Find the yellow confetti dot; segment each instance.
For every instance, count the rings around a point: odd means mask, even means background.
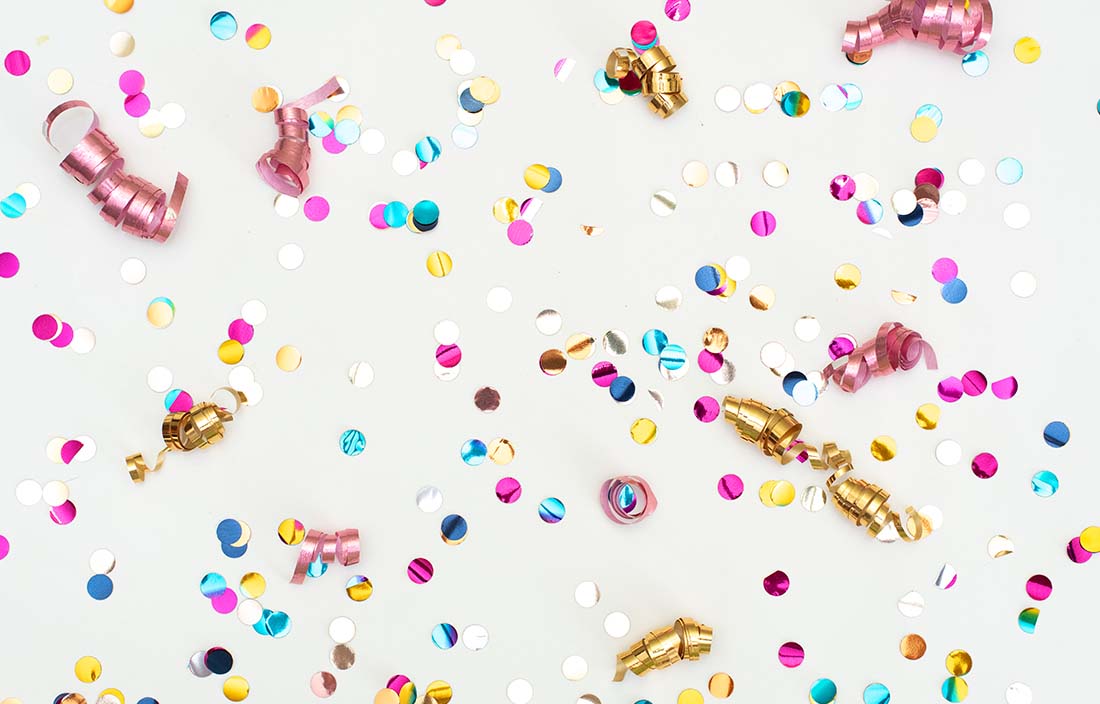
[[[727,698],[731,695],[734,690],[734,682],[731,676],[724,672],[720,672],[713,675],[708,682],[708,688],[712,696],[722,699]]]
[[[96,658],[92,656],[83,656],[76,661],[74,668],[75,674],[78,680],[85,683],[92,683],[99,679],[102,672],[102,667],[100,661]]]
[[[256,599],[263,595],[266,589],[266,581],[262,574],[255,572],[249,572],[242,576],[240,583],[241,590],[250,598]]]
[[[494,104],[499,98],[501,93],[499,85],[491,79],[485,76],[481,76],[474,80],[470,88],[471,96],[480,102],[486,104]]]
[[[964,676],[970,672],[973,664],[971,656],[967,651],[960,649],[950,651],[945,660],[946,669],[953,675],[958,676]]]
[[[104,0],[104,4],[107,9],[118,14],[123,14],[131,10],[133,6],[133,0]]]
[[[453,53],[462,47],[461,41],[456,35],[450,34],[444,34],[437,39],[435,47],[437,56],[447,62]]]
[[[451,272],[453,264],[452,260],[449,254],[440,250],[432,252],[428,257],[426,264],[428,272],[434,277],[439,278],[445,277]]]
[[[453,691],[450,685],[445,681],[438,680],[430,682],[426,691],[426,697],[432,700],[438,704],[449,704],[453,696]]]
[[[677,698],[677,704],[703,704],[704,700],[703,695],[697,689],[689,688],[680,692]]]
[[[838,267],[834,273],[834,280],[837,286],[845,290],[852,290],[858,286],[861,282],[862,276],[860,269],[855,265],[850,263],[845,263]]]
[[[258,112],[263,113],[267,113],[271,112],[282,104],[283,98],[280,90],[273,86],[261,86],[253,91],[251,98],[253,108]]]
[[[398,693],[388,688],[382,688],[376,695],[374,699],[374,704],[400,704],[400,698]]]
[[[285,345],[278,349],[276,355],[276,363],[279,369],[289,373],[299,368],[302,361],[302,356],[299,350],[295,347],[291,345]]]
[[[72,89],[74,82],[72,74],[67,69],[59,68],[51,71],[47,77],[47,85],[50,91],[58,95],[62,95],[67,93]]]
[[[1082,531],[1079,537],[1080,543],[1085,550],[1091,553],[1096,553],[1100,552],[1100,527],[1096,526],[1090,526]]]
[[[357,602],[361,602],[367,600],[373,594],[373,586],[369,579],[362,577],[362,581],[356,581],[360,577],[354,577],[347,582],[346,591],[349,598]]]
[[[173,322],[175,310],[173,302],[169,299],[163,297],[159,297],[151,301],[147,309],[147,319],[155,328],[162,329],[167,327]]]
[[[875,438],[871,443],[870,448],[872,456],[877,460],[882,461],[888,461],[894,458],[897,452],[897,445],[895,440],[890,436],[882,435]]]
[[[933,119],[927,116],[918,116],[911,123],[910,130],[911,134],[918,142],[927,143],[934,139],[937,135],[938,131],[938,127]]]
[[[786,480],[770,480],[761,485],[759,492],[759,497],[762,503],[768,507],[784,507],[790,505],[793,501],[795,497],[795,489],[792,483]]]
[[[337,112],[335,118],[338,123],[341,120],[348,119],[353,121],[357,124],[361,124],[363,120],[363,116],[362,112],[357,106],[351,105],[347,105],[340,108]]]
[[[98,701],[103,701],[105,697],[109,695],[112,696],[118,700],[119,704],[125,704],[125,698],[122,692],[115,688],[108,688],[99,693],[98,697]]]
[[[487,453],[490,460],[496,464],[501,465],[509,464],[515,458],[515,449],[511,442],[505,438],[497,438],[489,442]]]
[[[231,701],[237,702],[242,701],[247,698],[250,690],[248,681],[244,678],[239,676],[231,676],[224,681],[223,686],[223,693],[225,697]]]
[[[492,210],[494,218],[502,224],[508,224],[514,221],[520,214],[518,203],[512,197],[500,197],[494,204]]]
[[[524,180],[527,186],[536,190],[540,190],[546,186],[550,180],[550,173],[547,166],[540,164],[532,164],[526,168],[524,175]]]
[[[1015,58],[1020,62],[1026,64],[1030,64],[1035,62],[1040,58],[1041,52],[1041,47],[1038,41],[1032,37],[1023,37],[1016,42],[1013,49]]]
[[[219,346],[217,353],[219,358],[223,363],[231,365],[237,364],[243,359],[245,351],[243,346],[239,341],[230,339],[222,342]]]
[[[634,421],[630,429],[630,435],[635,442],[641,445],[647,445],[651,443],[655,440],[657,432],[657,427],[654,421],[647,418],[639,418]]]
[[[935,403],[926,403],[918,407],[915,416],[916,422],[921,429],[931,430],[936,428],[940,418],[941,410]]]
[[[299,544],[304,540],[305,532],[303,524],[295,519],[288,518],[279,523],[278,530],[278,534],[283,543],[289,545],[295,545]]]

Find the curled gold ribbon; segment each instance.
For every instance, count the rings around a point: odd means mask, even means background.
[[[658,630],[652,631],[617,656],[616,673],[613,681],[622,681],[628,670],[639,676],[643,676],[652,670],[664,669],[681,660],[698,660],[702,655],[710,652],[713,640],[713,629],[690,618],[683,617],[678,619],[671,625]]]
[[[658,44],[639,54],[632,48],[616,48],[610,52],[606,66],[607,77],[620,81],[620,89],[639,91],[649,99],[649,108],[664,120],[688,103],[688,99],[682,90],[682,76],[675,71],[676,62],[666,47]]]
[[[889,507],[890,493],[876,485],[849,475],[854,469],[850,452],[839,448],[835,443],[825,443],[821,449],[803,442],[798,437],[802,430],[802,425],[787,409],[773,409],[758,401],[727,396],[723,404],[725,419],[735,427],[742,439],[755,445],[766,455],[784,465],[804,454],[813,469],[831,471],[826,483],[837,509],[859,527],[866,527],[870,535],[878,537],[887,526],[892,526],[906,543],[919,540],[929,532],[925,522],[912,506],[906,507],[904,518]]]
[[[136,483],[143,482],[146,473],[159,471],[164,463],[167,453],[171,451],[186,452],[211,446],[222,440],[225,434],[225,423],[231,422],[247,399],[243,393],[229,387],[221,387],[214,392],[225,391],[231,394],[236,403],[232,412],[209,401],[196,404],[188,411],[167,414],[162,423],[162,437],[166,446],[158,452],[154,465],[150,468],[141,452],[128,456],[125,460],[131,480]]]

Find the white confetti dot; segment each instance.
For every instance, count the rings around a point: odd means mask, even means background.
[[[23,196],[28,210],[32,209],[38,205],[41,199],[41,193],[39,188],[34,184],[29,182],[25,182],[16,187],[15,192]]]
[[[45,503],[53,508],[62,505],[69,499],[70,494],[68,485],[64,481],[54,480],[44,484],[42,491],[42,498]]]
[[[242,306],[241,313],[241,318],[251,325],[255,326],[261,324],[266,320],[267,314],[267,309],[265,305],[262,301],[253,299],[247,302]]]
[[[577,604],[584,608],[592,608],[599,602],[601,594],[597,584],[591,581],[587,581],[579,583],[575,590],[574,597]]]
[[[109,42],[109,47],[112,54],[117,57],[127,57],[132,53],[135,47],[135,41],[133,36],[129,32],[121,31],[111,35]]]
[[[898,600],[897,605],[899,612],[904,616],[911,618],[915,618],[921,615],[925,606],[925,601],[922,595],[915,591],[910,591]]]
[[[1021,271],[1014,274],[1010,281],[1010,290],[1017,296],[1021,298],[1029,298],[1037,291],[1037,279],[1031,272]]]
[[[304,263],[304,252],[300,246],[294,243],[289,243],[280,248],[278,252],[278,261],[283,268],[289,270],[296,270]]]
[[[473,126],[463,124],[459,124],[452,129],[451,138],[456,147],[460,149],[469,149],[476,145],[479,137],[478,130]]]
[[[751,85],[745,90],[743,98],[745,108],[750,112],[754,114],[758,114],[762,113],[768,109],[774,100],[773,92],[773,88],[767,84],[763,83],[756,83]]]
[[[537,314],[535,324],[538,331],[544,335],[551,336],[556,334],[561,330],[562,324],[562,318],[558,311],[551,309],[544,309]]]
[[[667,285],[659,288],[655,295],[655,301],[658,306],[669,311],[675,311],[680,307],[682,300],[682,292],[675,286]]]
[[[335,643],[340,644],[345,644],[351,641],[355,637],[356,631],[356,627],[354,623],[350,618],[344,617],[337,617],[330,622],[328,630],[330,636]]]
[[[1032,691],[1030,687],[1022,682],[1016,682],[1009,685],[1005,693],[1005,699],[1007,704],[1032,704]]]
[[[384,133],[375,128],[368,128],[362,132],[360,139],[360,144],[363,151],[368,154],[375,155],[381,152],[385,146],[385,138]]]
[[[449,345],[456,344],[460,335],[460,331],[459,327],[454,321],[448,320],[443,320],[436,324],[433,332],[434,338],[439,345]]]
[[[740,282],[748,279],[751,274],[751,265],[747,257],[736,255],[727,260],[725,268],[728,277],[736,282]]]
[[[964,193],[958,190],[950,190],[943,193],[939,204],[939,210],[949,215],[958,215],[965,211],[967,204],[967,199]]]
[[[1003,216],[1005,224],[1012,229],[1021,229],[1025,227],[1030,223],[1031,215],[1029,208],[1025,205],[1020,203],[1012,203],[1005,208]]]
[[[511,307],[513,300],[512,294],[507,288],[501,287],[494,287],[488,291],[486,299],[487,306],[494,312],[501,313],[506,311]]]
[[[612,638],[621,638],[626,636],[630,628],[630,622],[629,618],[624,612],[610,612],[605,618],[604,623],[605,632]]]
[[[935,450],[935,455],[937,460],[944,466],[953,466],[961,460],[962,454],[962,449],[959,443],[950,439],[940,441]]]
[[[69,347],[77,354],[86,354],[92,351],[96,345],[96,340],[94,332],[86,328],[79,328],[74,331],[72,340]]]
[[[820,335],[821,329],[821,323],[813,316],[802,316],[794,323],[794,333],[799,340],[805,342],[810,342],[816,339]]]
[[[458,49],[451,54],[449,61],[450,66],[453,72],[459,75],[468,75],[473,71],[476,65],[476,59],[473,53],[466,49]]]
[[[895,212],[902,215],[906,215],[913,212],[917,205],[917,200],[913,191],[906,189],[900,189],[893,194],[891,198],[891,205]]]
[[[960,165],[958,171],[959,178],[964,184],[972,186],[978,185],[984,180],[985,174],[985,168],[979,160],[975,159],[966,159]]]
[[[719,110],[726,113],[734,112],[741,106],[741,94],[739,90],[732,86],[727,85],[720,88],[715,92],[714,101]]]
[[[89,558],[89,567],[94,574],[108,574],[114,569],[116,562],[115,556],[110,550],[101,548],[94,551]]]
[[[173,373],[167,368],[162,366],[158,366],[151,369],[147,375],[147,383],[150,389],[155,392],[160,393],[166,392],[171,387],[173,380]]]
[[[515,679],[508,684],[506,692],[510,704],[529,704],[533,698],[533,688],[529,681],[522,679]]]
[[[374,381],[374,371],[371,365],[363,361],[359,361],[351,365],[348,374],[349,381],[357,388],[366,388]]]
[[[146,266],[142,260],[135,258],[128,258],[122,262],[120,269],[120,275],[123,281],[128,284],[133,285],[139,284],[145,279],[147,272]]]
[[[261,620],[263,613],[263,607],[258,601],[251,599],[246,599],[241,601],[238,605],[236,613],[238,618],[244,625],[253,626]]]
[[[276,214],[285,218],[289,218],[295,215],[299,209],[299,199],[294,196],[286,194],[278,194],[275,198],[273,203]]]
[[[765,166],[762,172],[762,176],[765,183],[773,188],[780,188],[787,184],[789,180],[789,169],[785,163],[778,161],[770,161]]]
[[[715,179],[718,184],[726,188],[732,188],[738,184],[740,179],[740,170],[736,163],[728,161],[724,161],[719,163],[715,168]]]
[[[937,531],[942,527],[944,518],[942,510],[935,506],[929,505],[919,509],[918,514],[928,522],[933,531]]]
[[[780,342],[772,341],[762,345],[760,352],[760,360],[763,365],[770,369],[775,369],[781,367],[784,363],[788,355],[786,348]]]
[[[880,189],[879,181],[869,174],[861,172],[854,175],[853,179],[856,185],[856,189],[854,193],[854,198],[859,201],[865,201],[870,200],[876,197]]]
[[[583,657],[576,655],[571,655],[564,659],[561,668],[562,674],[567,680],[574,681],[578,681],[584,678],[588,672],[588,665]]]
[[[87,435],[81,435],[72,439],[81,443],[82,447],[76,454],[73,459],[74,461],[83,462],[90,460],[94,457],[97,451],[97,446],[93,439]]]
[[[413,152],[406,150],[401,150],[394,154],[391,164],[393,169],[398,175],[405,176],[412,174],[418,169],[419,163],[417,156]]]
[[[45,454],[50,461],[56,464],[62,464],[61,449],[66,442],[66,438],[60,437],[54,437],[49,440],[45,449]]]
[[[487,646],[489,639],[489,633],[483,626],[475,624],[467,626],[463,631],[461,638],[465,647],[472,651],[479,651]]]
[[[184,123],[186,119],[186,113],[183,107],[177,103],[167,103],[160,109],[161,119],[167,129],[175,129],[181,127]]]
[[[43,491],[41,485],[36,481],[32,479],[27,479],[22,481],[17,485],[15,490],[17,501],[24,506],[32,506],[41,501]]]
[[[432,513],[438,510],[442,506],[443,500],[443,494],[439,489],[433,486],[425,486],[418,490],[416,496],[416,504],[421,511],[428,513]]]
[[[255,382],[255,376],[253,371],[247,365],[239,365],[231,369],[228,375],[228,382],[230,386],[235,389],[240,390],[244,387]]]

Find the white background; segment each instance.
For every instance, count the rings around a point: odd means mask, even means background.
[[[1064,543],[1096,519],[1091,446],[1096,294],[1093,281],[1096,97],[1085,70],[1096,58],[1084,30],[1099,18],[1095,9],[1065,11],[1022,0],[998,0],[989,74],[970,79],[956,57],[913,44],[886,47],[865,67],[850,66],[838,50],[845,21],[878,9],[869,1],[754,3],[699,0],[686,22],[667,21],[660,0],[588,2],[453,0],[436,9],[419,2],[150,2],[118,17],[95,1],[9,4],[0,28],[0,48],[28,50],[33,68],[25,77],[2,76],[0,191],[29,180],[42,188],[42,204],[19,220],[0,223],[0,249],[17,252],[24,268],[0,286],[3,337],[0,530],[13,544],[0,569],[0,694],[38,703],[75,689],[91,699],[105,686],[167,702],[220,701],[220,678],[196,679],[185,668],[193,650],[227,646],[258,702],[309,701],[308,677],[329,665],[327,623],[340,614],[356,620],[358,664],[341,674],[333,701],[368,701],[393,673],[452,683],[456,702],[503,702],[510,679],[529,678],[537,701],[560,704],[589,691],[611,704],[644,697],[661,704],[727,670],[741,702],[800,701],[816,677],[832,677],[849,703],[872,681],[888,684],[897,702],[938,701],[947,651],[965,647],[974,657],[970,702],[999,702],[1008,683],[1026,681],[1043,703],[1078,695],[1097,625],[1095,564],[1070,564]],[[803,370],[822,366],[832,334],[871,337],[880,322],[898,319],[926,335],[943,366],[877,380],[854,397],[833,391],[799,413],[807,440],[851,447],[861,473],[894,491],[897,503],[940,506],[944,528],[921,544],[878,545],[831,510],[765,509],[754,496],[761,481],[787,476],[800,488],[820,479],[803,466],[781,469],[739,441],[727,424],[700,425],[690,413],[698,395],[733,393],[791,406],[757,352],[769,339],[786,343]],[[139,241],[107,227],[39,135],[40,122],[57,101],[44,79],[57,66],[75,74],[72,94],[93,103],[133,172],[168,187],[178,169],[192,179],[179,226],[167,245]],[[350,99],[388,139],[384,153],[327,155],[315,140],[311,190],[333,203],[327,222],[278,218],[252,164],[276,136],[271,117],[251,110],[251,90],[272,83],[293,99],[337,73],[350,80]],[[155,451],[163,405],[144,383],[149,368],[165,364],[196,398],[227,381],[215,351],[243,302],[258,297],[270,310],[245,356],[266,394],[212,451],[174,457],[142,486],[131,485],[121,460],[132,451]],[[667,122],[651,116],[638,98],[610,108],[599,101],[590,76],[642,17],[652,18],[680,66],[691,103]],[[593,358],[552,379],[538,372],[537,356],[578,330],[598,337],[613,327],[629,333],[632,351],[614,362],[640,384],[634,404],[621,408],[587,378]],[[715,627],[714,652],[704,660],[612,685],[615,652],[683,614]],[[450,143],[458,78],[433,52],[436,37],[455,32],[504,93],[485,115],[477,147],[464,153]],[[694,368],[682,382],[665,382],[639,344],[644,330],[658,326],[696,355],[704,328],[728,329],[738,379],[724,389]],[[298,587],[287,583],[298,550],[279,544],[274,527],[290,515],[319,530],[360,529],[364,561]],[[197,587],[206,571],[267,576],[263,605],[290,613],[294,632],[277,642],[213,611]],[[970,201],[966,213],[911,230],[899,226],[888,201],[923,166],[939,166]],[[530,246],[513,247],[489,211],[498,196],[529,197],[522,171],[532,161],[559,167],[566,185],[544,199]],[[815,102],[806,118],[718,112],[711,99],[718,86],[796,80]],[[975,369],[1021,381],[1016,399],[968,398],[945,408],[938,430],[920,431],[912,417],[941,377]],[[647,476],[661,501],[656,515],[632,528],[610,524],[594,500],[601,481],[620,472]],[[173,100],[187,108],[186,125],[149,141],[124,112],[116,78],[127,67],[142,70],[155,108]],[[826,191],[833,175],[862,171],[880,179],[891,239],[878,237]],[[442,223],[429,235],[371,229],[365,215],[374,201],[438,201]],[[79,517],[65,528],[13,499],[16,482],[69,478]],[[752,259],[752,276],[728,302],[706,297],[692,285],[695,268],[739,253]],[[34,339],[29,323],[43,311],[95,331],[99,345],[85,357]],[[433,325],[447,317],[461,325],[464,358],[459,379],[445,384],[433,376]],[[737,161],[744,179],[732,192],[712,182],[690,193],[679,173],[687,160]],[[485,651],[436,650],[429,635],[437,622],[485,625],[491,638]],[[516,443],[513,465],[466,467],[457,453],[464,440],[500,436]],[[392,153],[430,134],[444,143],[441,160],[404,179],[390,169]],[[49,437],[91,434],[100,448],[92,463],[54,466],[42,454]],[[117,554],[114,596],[96,603],[85,594],[89,553],[102,546]],[[1055,583],[1033,636],[1016,627],[1027,577],[1041,571]],[[971,295],[957,307],[944,303],[928,269],[939,256],[956,258]],[[249,522],[255,535],[244,559],[222,557],[213,529],[226,516]],[[827,114],[817,98],[827,83],[855,81],[867,96],[858,111]],[[918,145],[907,129],[920,104],[937,103],[946,115],[936,141]],[[469,519],[470,537],[458,548],[439,541],[439,519],[454,511]],[[170,329],[153,330],[143,313],[154,296],[172,297],[178,313]],[[218,9],[232,10],[242,29],[227,43],[212,38],[206,21]],[[1040,468],[1057,472],[1063,488],[1050,500],[1032,495],[1028,479]],[[717,478],[731,470],[746,479],[746,495],[730,504],[715,494]],[[342,583],[356,572],[370,576],[376,592],[365,604],[348,601]],[[863,285],[847,293],[832,284],[832,269],[846,261],[861,266]],[[562,334],[548,339],[534,330],[535,313],[550,306],[564,314]],[[433,560],[437,576],[425,587],[408,582],[404,566],[417,555]],[[339,453],[339,433],[353,426],[366,432],[367,452],[354,459]],[[777,234],[758,240],[747,227],[750,214],[766,207],[778,216]],[[101,681],[80,686],[71,665],[87,653],[104,662]],[[800,315],[817,315],[825,331],[814,344],[798,343],[791,328]],[[1010,188],[992,177],[999,157],[1020,158],[1026,177]],[[472,405],[473,391],[488,383],[502,392],[501,410],[485,416]],[[540,522],[536,505],[544,496],[561,497],[569,513],[558,526]],[[367,390],[351,387],[344,374],[360,358],[373,364],[378,379]],[[791,183],[774,191],[758,175],[771,158],[790,165]],[[681,204],[667,220],[649,213],[649,194],[667,187]],[[1011,45],[1027,33],[1043,43],[1038,64],[1018,64]],[[684,306],[672,314],[654,306],[653,293],[667,283],[684,290]],[[492,487],[506,473],[524,483],[519,504],[500,505]],[[766,313],[749,308],[746,291],[760,282],[774,287],[778,302]],[[437,247],[455,257],[449,278],[429,278],[423,260]],[[559,664],[571,653],[587,658],[591,673],[580,684],[564,681]],[[265,51],[248,49],[242,34],[251,22],[266,22],[275,38]],[[1075,435],[1060,451],[1042,443],[1044,424],[1063,419]],[[413,504],[418,486],[441,487],[444,509],[428,516]],[[866,450],[879,433],[897,438],[899,457],[881,465]],[[913,588],[929,602],[920,619],[903,619],[894,602]],[[777,568],[791,575],[792,589],[780,599],[764,594],[760,579]],[[989,174],[978,188],[959,184],[957,164],[978,157]],[[1038,275],[1038,294],[1017,300],[1007,282],[1021,268]],[[590,611],[572,602],[576,583],[597,580],[604,599]],[[642,415],[658,422],[656,443],[635,446],[627,428]],[[909,631],[928,639],[924,660],[904,661],[896,644]],[[1001,471],[981,481],[965,465],[979,451],[994,452]],[[963,444],[964,462],[944,469],[932,451],[946,437]],[[138,49],[126,60],[111,56],[106,43],[118,29],[134,34]],[[1014,200],[1032,208],[1030,227],[1009,231],[1001,213]],[[272,361],[283,343],[303,350],[302,369],[286,375]],[[790,639],[807,648],[801,668],[781,668],[775,650]],[[144,284],[124,285],[117,269],[131,255],[149,265]],[[305,248],[305,266],[289,273],[274,258],[287,241]],[[631,616],[629,637],[609,639],[601,622],[614,609]],[[1014,539],[1017,554],[993,562],[984,546],[998,532]],[[489,312],[484,294],[498,284],[515,294],[510,312]],[[942,593],[932,583],[943,561],[959,569],[958,585]],[[565,85],[551,73],[561,56],[578,60]],[[899,308],[889,290],[916,293],[916,304]],[[584,237],[582,223],[607,228],[602,237]],[[647,396],[648,387],[665,395],[663,412]]]

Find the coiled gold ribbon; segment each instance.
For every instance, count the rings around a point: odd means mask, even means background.
[[[698,660],[702,655],[710,652],[713,640],[713,629],[690,618],[683,617],[678,619],[671,625],[651,632],[622,652],[617,655],[616,672],[613,681],[622,681],[628,670],[642,677],[651,670],[664,669],[681,660]]]
[[[899,537],[907,542],[919,540],[931,531],[927,523],[912,506],[906,507],[904,519],[888,505],[890,494],[879,486],[847,475],[854,469],[850,452],[839,448],[835,443],[826,443],[819,449],[798,439],[803,427],[787,409],[773,409],[758,401],[727,396],[723,403],[725,419],[734,425],[742,439],[755,445],[766,455],[784,465],[804,454],[814,469],[831,471],[826,484],[838,509],[852,522],[861,527],[867,526],[868,534],[885,540],[893,537],[881,531],[892,525]]]
[[[606,66],[607,77],[620,81],[620,89],[625,81],[629,81],[639,89],[643,96],[650,98],[649,105],[652,112],[665,119],[687,104],[688,99],[682,90],[682,76],[676,70],[676,61],[664,45],[656,45],[639,55],[633,48],[615,48],[609,55]]]
[[[222,440],[225,434],[225,423],[231,422],[247,399],[243,393],[229,387],[221,387],[213,392],[224,391],[229,393],[236,403],[232,412],[210,401],[195,404],[189,411],[170,413],[166,415],[162,423],[162,437],[166,446],[158,452],[154,465],[150,468],[141,452],[128,456],[125,460],[131,480],[136,483],[143,482],[146,473],[159,471],[164,463],[167,453],[171,451],[186,452],[211,446]]]

